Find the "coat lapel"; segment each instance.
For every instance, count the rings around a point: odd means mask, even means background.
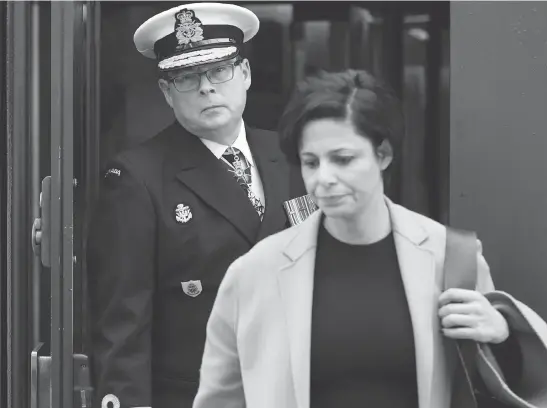
[[[436,359],[439,349],[438,338],[437,299],[439,295],[436,288],[436,268],[434,255],[426,246],[428,234],[424,228],[408,210],[394,204],[387,200],[392,226],[400,270],[409,308],[413,329],[415,348],[418,394],[420,407],[431,407],[432,386],[434,378],[434,361],[436,365],[441,359]]]
[[[273,232],[279,231],[285,224],[287,219],[283,211],[283,201],[288,199],[289,181],[289,171],[288,167],[285,163],[278,145],[277,135],[248,127],[246,127],[247,139],[261,179],[264,191],[265,203],[265,211],[260,230],[258,234],[257,241],[269,235]]]
[[[170,148],[165,165],[165,171],[172,172],[176,178],[190,189],[211,207],[217,211],[238,229],[251,244],[255,243],[260,224],[260,220],[246,194],[220,162],[197,137],[189,133],[177,122],[169,128],[169,144]]]
[[[397,254],[413,327],[416,357],[419,406],[423,408],[434,408],[431,404],[437,402],[432,400],[433,384],[442,386],[441,374],[436,381],[437,369],[443,372],[442,367],[436,367],[442,360],[442,346],[439,341],[437,311],[436,267],[434,254],[427,247],[429,234],[410,212],[386,199],[389,208]],[[317,236],[321,215],[321,211],[317,211],[304,222],[295,228],[295,234],[288,242],[284,251],[288,264],[279,271],[278,281],[287,327],[291,357],[291,365],[298,408],[309,408],[310,376],[311,324],[313,297],[313,287]]]
[[[293,377],[296,401],[299,408],[309,408],[310,374],[311,322],[314,272],[315,266],[316,248],[318,229],[322,214],[318,211],[309,217],[306,221],[294,228],[295,234],[292,239],[288,240],[284,253],[288,260],[288,264],[278,273],[278,283],[284,311],[289,342],[291,366]]]

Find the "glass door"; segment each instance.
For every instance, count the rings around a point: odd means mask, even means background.
[[[20,408],[66,408],[91,406],[89,372],[83,339],[85,330],[83,284],[83,222],[80,218],[89,197],[88,169],[93,167],[83,152],[94,143],[87,138],[94,127],[93,88],[93,56],[94,4],[81,2],[8,2],[6,6],[6,87],[7,116],[4,136],[7,148],[6,179],[6,233],[7,253],[5,265],[5,287],[7,312],[5,364],[8,373],[1,405]]]

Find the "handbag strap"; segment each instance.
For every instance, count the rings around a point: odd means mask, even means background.
[[[477,279],[477,238],[474,232],[467,231],[451,228],[447,228],[446,245],[444,268],[444,284],[445,290],[451,288],[458,288],[470,290],[475,290]]]
[[[446,246],[444,268],[444,289],[457,288],[475,290],[477,279],[477,238],[474,232],[459,230],[447,227]],[[466,340],[459,340],[454,342],[457,350],[458,360],[453,384],[451,408],[478,408],[474,385],[477,373],[475,363],[476,359],[477,347],[475,342]]]

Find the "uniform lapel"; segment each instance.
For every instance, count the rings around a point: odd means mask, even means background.
[[[171,133],[168,138],[169,150],[168,158],[165,164],[165,171],[173,173],[179,181],[190,189],[212,208],[217,211],[236,227],[251,244],[255,243],[260,224],[260,220],[250,201],[243,190],[220,162],[197,137],[189,133],[177,123],[167,130]]]
[[[428,233],[411,213],[387,200],[390,214],[399,264],[412,322],[416,357],[418,394],[420,407],[431,407],[432,386],[434,379],[434,364],[440,363],[443,359],[438,357],[441,352],[439,343],[437,310],[436,305],[439,294],[436,288],[436,277],[435,258],[432,252],[426,248]]]
[[[264,191],[265,203],[265,212],[257,239],[257,241],[272,233],[280,230],[287,220],[282,207],[283,201],[288,199],[289,189],[289,169],[281,155],[282,155],[278,145],[277,135],[270,132],[264,132],[260,130],[246,127],[247,139],[261,179]]]
[[[322,213],[317,211],[295,229],[296,233],[293,239],[288,240],[284,253],[288,259],[287,265],[278,272],[278,284],[285,316],[290,352],[290,358],[297,404],[298,408],[309,408],[310,378],[311,321],[312,315],[313,288],[317,235]]]

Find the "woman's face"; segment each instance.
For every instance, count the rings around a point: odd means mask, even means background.
[[[301,169],[303,178],[307,191],[327,217],[338,218],[351,218],[360,213],[366,211],[368,204],[384,194],[382,175],[382,171],[388,167],[392,159],[391,150],[386,154],[378,153],[369,139],[356,133],[352,124],[348,122],[330,119],[322,119],[309,122],[303,129],[299,153],[301,161]]]

